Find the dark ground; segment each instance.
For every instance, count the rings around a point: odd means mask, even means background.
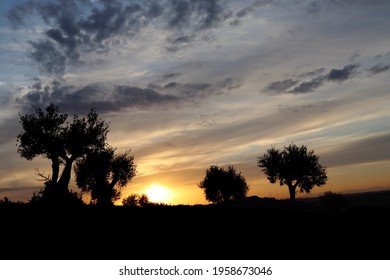
[[[23,205],[0,208],[0,259],[69,259],[73,260],[86,259],[209,259],[341,259],[388,259],[390,250],[390,204],[376,203],[374,198],[370,196],[365,199],[358,195],[349,200],[349,207],[339,212],[328,212],[317,207],[315,200],[301,201],[293,205],[286,201],[275,201],[271,199],[263,199],[261,204],[258,198],[250,198],[248,203],[224,206],[158,206],[143,208],[115,207],[109,210],[88,206],[80,208],[52,208]],[[390,192],[378,193],[376,199],[390,198]]]

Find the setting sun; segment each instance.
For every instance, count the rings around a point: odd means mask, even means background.
[[[159,203],[161,202],[166,203],[169,198],[169,192],[167,188],[158,184],[153,184],[147,189],[146,194],[151,202],[155,202]]]

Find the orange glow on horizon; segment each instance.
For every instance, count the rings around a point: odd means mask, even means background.
[[[170,172],[147,175],[136,177],[133,182],[123,190],[121,198],[114,203],[121,206],[123,199],[132,194],[146,194],[152,203],[162,203],[170,205],[186,205],[209,204],[212,202],[206,200],[204,192],[198,185],[199,181],[204,177],[204,169],[194,169],[182,170],[179,172]],[[390,183],[388,173],[390,166],[390,162],[380,162],[355,165],[340,166],[328,168],[328,181],[323,187],[314,187],[309,194],[297,192],[296,197],[299,198],[314,197],[322,195],[328,191],[345,193],[370,191],[390,189]],[[243,166],[238,169],[242,171],[248,183],[249,187],[248,197],[251,196],[265,197],[279,199],[289,199],[289,194],[287,186],[280,186],[279,183],[271,184],[265,176],[258,169],[245,166]]]

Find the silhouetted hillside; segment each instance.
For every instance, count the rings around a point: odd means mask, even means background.
[[[346,199],[347,203],[347,207],[346,207],[345,211],[352,211],[356,208],[371,208],[369,207],[378,208],[385,208],[390,207],[390,190],[383,191],[376,191],[356,193],[346,194],[341,195]],[[311,204],[316,205],[317,209],[321,209],[321,201],[320,197],[310,198],[300,199],[300,201],[306,202]]]
[[[350,205],[347,211],[332,213],[317,210],[316,199],[309,199],[292,203],[287,200],[278,200],[271,198],[250,197],[236,203],[221,205],[182,205],[172,206],[156,205],[148,207],[126,207],[118,206],[106,209],[92,206],[81,206],[69,208],[39,207],[26,204],[10,204],[0,206],[2,248],[0,252],[0,259],[380,259],[385,257],[382,252],[390,250],[387,225],[390,218],[390,208],[383,205],[390,196],[390,192],[375,192],[375,193],[347,195]]]

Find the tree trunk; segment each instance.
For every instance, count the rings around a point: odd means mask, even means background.
[[[292,185],[292,183],[290,182],[287,183],[289,189],[290,199],[290,201],[295,201],[296,189],[296,185]]]
[[[119,179],[119,175],[118,177],[117,173],[115,173],[113,178],[110,184],[109,184],[108,188],[112,190],[112,188],[113,190],[115,186]]]
[[[59,173],[59,158],[56,156],[54,156],[51,158],[52,162],[52,177],[50,181],[51,184],[56,184],[58,179]]]
[[[104,207],[108,207],[113,206],[112,198],[111,194],[112,189],[110,184],[109,186],[106,182],[101,182],[101,183],[96,185],[95,188],[100,191],[98,191],[96,197],[96,205],[99,206]]]
[[[110,207],[114,205],[112,201],[110,196],[106,194],[104,195],[103,195],[97,199],[96,205],[103,207]]]
[[[70,159],[66,159],[65,167],[64,168],[61,175],[60,179],[58,180],[57,187],[59,191],[60,192],[65,194],[69,193],[69,191],[68,186],[71,178],[71,174],[73,162],[74,161],[71,157]]]

